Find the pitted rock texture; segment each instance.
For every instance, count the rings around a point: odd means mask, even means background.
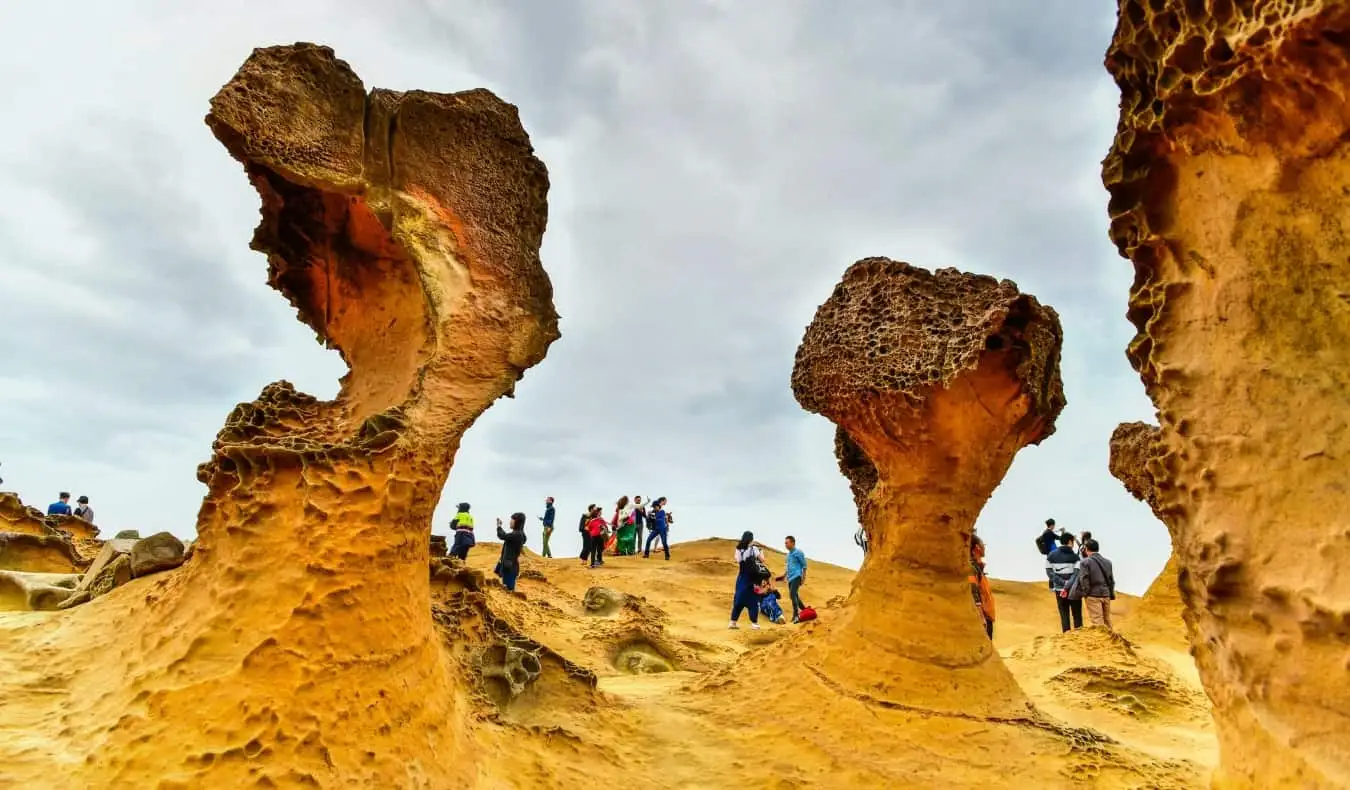
[[[1110,193],[1111,237],[1136,269],[1128,316],[1138,330],[1128,352],[1160,416],[1160,459],[1151,465],[1159,507],[1175,534],[1180,592],[1193,620],[1192,651],[1214,708],[1222,755],[1216,783],[1221,786],[1346,787],[1350,778],[1350,594],[1347,465],[1350,454],[1350,288],[1350,209],[1344,199],[1350,180],[1350,4],[1325,0],[1249,3],[1124,1],[1106,63],[1122,92],[1116,141],[1103,166],[1103,179]]]
[[[85,669],[70,685],[72,695],[85,692],[78,724],[42,718],[32,739],[62,745],[43,760],[38,749],[17,756],[0,744],[0,764],[20,780],[60,771],[71,786],[294,786],[445,787],[470,785],[477,776],[459,674],[449,669],[430,613],[429,523],[465,429],[542,358],[558,333],[549,280],[537,255],[546,223],[548,178],[513,108],[483,89],[453,94],[367,90],[351,69],[326,47],[298,44],[256,50],[212,101],[207,124],[243,168],[261,198],[261,219],[251,245],[267,256],[269,283],[289,299],[301,319],[350,366],[335,401],[320,401],[278,381],[229,415],[197,477],[209,488],[199,513],[192,561],[177,572],[141,579],[63,614],[43,639],[142,645],[131,667],[107,650],[62,657]],[[0,697],[20,695],[0,681]]]
[[[975,519],[1020,448],[1048,437],[1065,402],[1059,371],[1061,332],[1057,315],[1008,281],[945,269],[933,272],[884,258],[869,258],[852,265],[807,329],[796,356],[791,386],[802,407],[826,416],[837,424],[836,453],[851,485],[871,546],[846,608],[827,624],[832,633],[815,649],[833,680],[898,704],[989,716],[1026,716],[1029,705],[987,638],[968,591],[969,547]]]
[[[835,454],[841,472],[849,482],[850,489],[861,518],[862,511],[877,481],[877,471],[875,466],[860,447],[850,437],[845,429],[837,426],[835,438]]]

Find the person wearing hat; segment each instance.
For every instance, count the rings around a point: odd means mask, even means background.
[[[74,510],[74,516],[80,518],[90,524],[94,523],[94,511],[89,505],[89,500],[88,496],[82,495],[77,500],[78,505]]]
[[[60,494],[57,502],[50,504],[47,510],[47,515],[71,515],[71,506],[69,505],[70,493],[62,491]]]
[[[474,520],[470,512],[470,503],[459,503],[456,514],[451,521],[451,526],[454,531],[454,540],[450,555],[466,563],[469,550],[475,545],[474,528]]]

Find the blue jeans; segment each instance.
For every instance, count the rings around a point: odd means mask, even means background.
[[[504,587],[510,591],[514,591],[519,572],[519,568],[508,570],[499,563],[495,571],[500,577]]]
[[[747,578],[737,577],[736,589],[731,616],[731,622],[737,622],[742,610],[748,610],[749,618],[752,623],[757,623],[760,610],[759,596],[754,593],[754,583]]]
[[[649,556],[653,542],[659,537],[666,559],[670,559],[670,552],[667,540],[667,529],[652,528],[648,535],[644,552],[644,556]]]

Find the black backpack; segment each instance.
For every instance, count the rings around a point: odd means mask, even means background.
[[[1043,555],[1047,555],[1055,549],[1056,539],[1053,533],[1047,530],[1042,532],[1036,539],[1036,545],[1039,551]]]
[[[761,582],[770,578],[772,574],[763,561],[760,555],[752,546],[746,550],[749,554],[740,561],[740,569],[742,573],[757,583]]]

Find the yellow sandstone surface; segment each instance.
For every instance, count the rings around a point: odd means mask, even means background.
[[[1128,315],[1138,330],[1128,353],[1159,413],[1159,460],[1150,463],[1160,515],[1173,531],[1180,598],[1188,609],[1194,655],[1214,711],[1223,753],[1218,787],[1350,788],[1350,527],[1350,463],[1350,158],[1350,4],[1339,0],[1271,0],[1264,2],[1121,0],[1118,25],[1105,63],[1122,91],[1116,143],[1102,166],[1110,201],[1112,240],[1136,268]]]

